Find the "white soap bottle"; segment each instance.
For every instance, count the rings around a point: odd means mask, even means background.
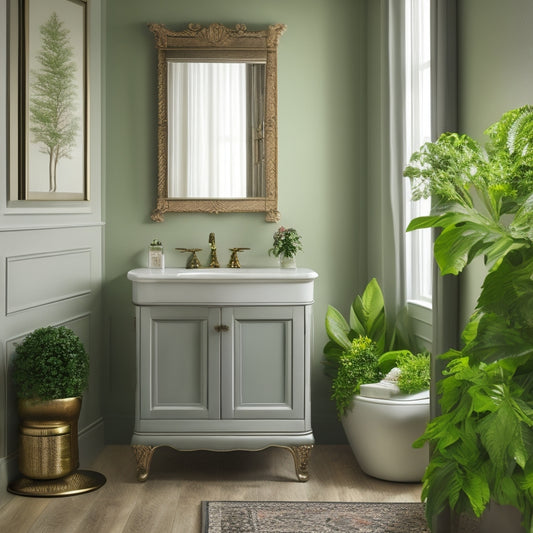
[[[162,243],[157,239],[153,239],[149,246],[148,259],[148,267],[155,269],[164,269],[165,265],[164,256],[164,249]]]

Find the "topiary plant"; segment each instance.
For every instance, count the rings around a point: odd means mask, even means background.
[[[89,366],[89,359],[86,351],[78,336],[71,330],[63,326],[57,327],[50,326],[37,329],[25,337],[23,341],[16,346],[13,366],[13,376],[17,390],[17,396],[22,399],[31,399],[50,400],[81,396],[88,384]]]

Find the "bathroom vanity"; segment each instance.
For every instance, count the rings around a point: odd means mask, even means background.
[[[153,453],[160,446],[169,446],[179,450],[258,450],[273,446],[286,447],[293,455],[298,480],[308,480],[308,459],[314,442],[310,412],[310,359],[312,336],[312,309],[314,286],[317,273],[309,269],[250,268],[190,269],[179,268],[153,269],[138,268],[127,273],[132,282],[133,302],[136,307],[137,380],[135,427],[132,441],[137,463],[137,479],[142,482],[147,478]]]

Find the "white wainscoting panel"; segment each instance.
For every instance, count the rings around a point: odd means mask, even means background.
[[[7,288],[6,295],[6,313],[9,314],[34,307],[83,295],[89,293],[91,289],[91,251],[88,249],[62,250],[48,253],[8,257],[6,261]]]

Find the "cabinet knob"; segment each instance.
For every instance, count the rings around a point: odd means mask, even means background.
[[[220,332],[224,332],[229,330],[229,326],[222,324],[223,325],[218,325],[214,327],[215,331]]]

